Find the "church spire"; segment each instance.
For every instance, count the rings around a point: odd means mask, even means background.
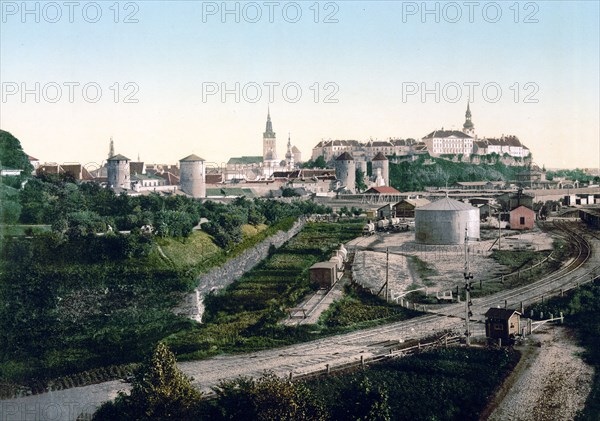
[[[473,135],[474,133],[474,125],[471,120],[472,115],[470,109],[470,99],[467,104],[467,109],[465,115],[465,122],[463,125],[463,132],[469,135]]]
[[[268,138],[273,138],[275,137],[275,133],[273,131],[271,119],[270,114],[270,110],[268,106],[268,113],[267,117],[266,126],[265,132],[263,137]]]

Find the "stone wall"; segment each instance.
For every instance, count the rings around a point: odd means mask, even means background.
[[[298,233],[305,225],[306,219],[303,217],[296,221],[291,229],[286,232],[280,231],[267,238],[252,248],[245,251],[240,255],[227,261],[224,265],[210,270],[208,273],[200,275],[198,287],[186,296],[182,302],[174,311],[176,314],[185,316],[195,320],[201,323],[204,310],[203,297],[210,292],[215,291],[228,286],[267,257],[269,249],[271,245],[278,248]]]

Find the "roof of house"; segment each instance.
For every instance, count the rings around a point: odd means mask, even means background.
[[[372,141],[370,142],[369,142],[368,146],[375,147],[390,147],[394,145],[391,142],[387,141]]]
[[[388,160],[385,155],[381,152],[379,152],[373,157],[372,161],[375,161]]]
[[[30,155],[27,155],[29,161],[38,161],[40,160]]]
[[[227,164],[227,165],[236,164],[258,164],[263,162],[263,157],[261,156],[244,156],[240,157],[234,157],[230,158]]]
[[[395,206],[396,206],[402,203],[407,203],[411,205],[416,208],[424,206],[430,203],[431,203],[428,199],[422,198],[418,198],[410,199],[412,198],[408,198],[402,200],[394,205]]]
[[[522,205],[521,205],[514,208],[509,212],[512,213],[522,208],[526,209],[527,210],[532,213],[535,213],[532,209],[526,206]]]
[[[390,186],[381,186],[377,187],[372,187],[365,192],[365,194],[400,194],[400,192],[394,188]]]
[[[441,199],[431,203],[423,206],[418,209],[424,211],[452,210],[468,210],[477,209],[472,206],[463,202],[458,201],[447,197]]]
[[[485,317],[489,318],[498,319],[508,320],[509,319],[516,313],[516,314],[521,315],[521,313],[516,310],[512,309],[492,308],[491,308],[485,313]]]
[[[292,147],[292,152],[295,153],[301,153],[301,151],[295,146]]]
[[[130,174],[143,174],[144,170],[144,163],[142,162],[131,162],[129,163],[130,167]]]
[[[120,154],[118,154],[113,156],[109,158],[108,157],[108,161],[121,161],[125,160],[126,161],[130,161],[130,159]]]
[[[347,152],[345,152],[340,155],[340,156],[336,158],[336,161],[349,161],[354,160],[352,156],[352,155]]]
[[[190,162],[205,161],[204,159],[194,154],[192,154],[184,158],[180,159],[180,162]]]
[[[429,134],[424,137],[424,139],[437,138],[441,138],[456,137],[460,138],[471,139],[472,137],[460,131],[454,130],[435,130]]]
[[[205,182],[211,184],[221,183],[223,180],[223,175],[221,174],[206,174],[205,177]]]
[[[158,176],[165,179],[167,185],[177,185],[181,182],[178,176],[170,172],[163,172],[161,173],[156,173],[154,174]]]

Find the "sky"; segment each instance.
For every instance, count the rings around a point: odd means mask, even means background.
[[[199,1],[81,1],[29,2],[0,0],[0,128],[17,136],[26,152],[44,162],[100,163],[107,158],[111,136],[117,153],[150,163],[174,163],[192,152],[219,166],[233,156],[262,155],[262,136],[269,107],[276,136],[278,156],[284,157],[288,134],[306,159],[320,139],[356,139],[421,138],[435,129],[461,129],[468,100],[478,137],[517,136],[532,152],[535,163],[551,168],[600,168],[599,1],[512,2],[312,1],[203,2]]]

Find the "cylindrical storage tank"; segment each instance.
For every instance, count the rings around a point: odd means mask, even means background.
[[[372,160],[372,172],[374,176],[376,173],[378,168],[381,169],[381,175],[383,178],[386,186],[389,186],[389,161],[382,152],[378,152]]]
[[[195,198],[199,198],[206,197],[205,170],[204,160],[196,155],[192,154],[180,160],[180,187],[183,192]]]
[[[336,159],[336,177],[346,189],[353,193],[355,192],[355,172],[356,168],[354,158],[347,152],[345,152]]]
[[[469,240],[479,240],[480,236],[480,232],[479,209],[470,205],[446,197],[445,198],[421,207],[416,208],[415,213],[415,239],[417,243],[424,244],[440,245],[463,244],[465,239],[465,230],[468,234]]]
[[[124,190],[128,190],[131,188],[129,158],[119,154],[107,159],[107,175],[109,187],[117,191]]]

